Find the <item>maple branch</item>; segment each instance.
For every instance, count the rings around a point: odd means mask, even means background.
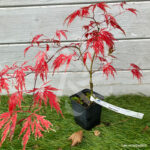
[[[90,85],[91,95],[93,95],[93,67],[94,59],[96,55],[95,51],[92,58],[90,69],[90,73],[89,71],[90,75]]]
[[[88,72],[90,73],[90,71],[87,65],[85,64],[87,63],[84,64],[83,57],[82,53],[80,48],[77,47],[77,49],[78,49],[82,60],[80,61],[82,61],[85,66]]]
[[[32,101],[29,108],[29,112],[31,110],[34,100],[35,91],[37,80],[37,75],[35,75],[34,84],[33,90],[34,90],[32,97]]]
[[[94,50],[94,53],[92,59],[90,69],[90,73],[89,71],[90,75],[90,85],[91,95],[93,95],[93,65],[96,54]],[[96,22],[95,15],[93,11],[93,18],[91,18],[95,21],[93,22]],[[97,29],[99,32],[100,28],[99,27],[96,23]]]

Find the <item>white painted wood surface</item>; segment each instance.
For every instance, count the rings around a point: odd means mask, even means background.
[[[119,2],[124,0],[89,0],[91,1],[83,0],[1,0],[0,2],[0,6],[25,6],[30,5],[28,6],[35,5],[53,5],[57,4],[61,5],[68,4],[75,4],[86,3],[99,2],[103,1],[108,2],[114,2],[112,1]]]
[[[30,42],[33,36],[39,34],[43,33],[51,37],[57,29],[64,29],[68,28],[62,25],[63,21],[67,15],[80,7],[85,6],[89,3],[93,2],[97,2],[100,0],[24,0],[0,0],[0,69],[0,71],[5,64],[10,65],[16,61],[20,63],[27,59],[32,58],[35,54],[36,50],[32,50],[30,53],[29,52],[24,60],[23,54],[24,48],[28,46],[27,42]],[[136,8],[138,11],[138,16],[127,14],[122,17],[118,17],[117,19],[122,27],[124,28],[127,34],[125,38],[119,31],[114,33],[117,38],[120,39],[116,44],[116,50],[115,55],[119,58],[114,62],[114,66],[118,68],[123,68],[127,69],[130,63],[135,63],[140,66],[143,70],[143,79],[141,84],[138,84],[137,80],[133,80],[131,74],[127,71],[119,71],[115,80],[111,78],[108,81],[102,74],[102,72],[96,72],[94,76],[95,88],[94,86],[94,90],[104,95],[108,95],[115,94],[113,95],[132,93],[142,93],[150,96],[150,27],[149,29],[150,21],[150,1],[137,0],[134,2],[129,2],[127,6]],[[81,64],[79,63],[72,63],[67,73],[62,72],[64,68],[60,69],[60,73],[56,73],[53,78],[51,73],[49,73],[49,78],[53,80],[51,81],[52,85],[62,90],[58,92],[58,95],[70,95],[83,89],[89,87],[89,81],[88,74]],[[68,39],[71,41],[74,41],[78,39],[82,33],[80,25],[86,23],[76,19],[69,29],[73,34],[70,35]],[[27,87],[30,89],[33,85],[33,75],[29,75],[27,82]],[[112,4],[113,6],[113,2],[123,1],[121,0],[104,0]],[[112,9],[115,14],[117,10]],[[41,86],[39,81],[37,86]],[[55,51],[51,49],[52,53]],[[13,92],[13,89],[10,90]]]
[[[81,6],[86,6],[82,4],[83,5],[75,5],[49,6],[27,7],[2,8],[0,8],[0,16],[1,20],[0,25],[0,43],[10,43],[29,42],[35,35],[43,33],[44,34],[51,37],[53,36],[56,29],[67,29],[67,27],[63,26],[63,22],[66,17],[72,12],[77,9]],[[134,15],[130,13],[122,16],[117,17],[117,19],[120,24],[124,29],[126,32],[126,36],[123,35],[121,31],[117,31],[117,29],[114,33],[116,38],[150,38],[150,32],[149,28],[150,20],[150,2],[143,2],[145,3],[140,2],[138,2],[133,3],[129,3],[129,7],[133,7],[137,9],[139,12],[137,17]],[[70,40],[75,40],[79,39],[79,38],[82,33],[82,29],[81,25],[86,23],[85,22],[80,20],[81,19],[76,19],[69,29],[71,33],[68,38]],[[114,13],[116,14],[115,10],[113,9]]]
[[[114,65],[116,68],[127,69],[129,68],[130,63],[135,63],[141,67],[141,68],[146,70],[150,70],[150,49],[149,47],[150,43],[150,39],[146,39],[144,40],[121,40],[117,42],[116,43],[116,52],[114,52],[114,55],[118,58],[114,61]],[[6,65],[12,65],[12,63],[17,62],[20,64],[24,61],[32,59],[35,56],[39,49],[30,49],[26,55],[25,59],[24,56],[24,49],[30,44],[10,44],[8,45],[0,45],[0,68],[2,68]],[[80,61],[72,62],[74,61],[72,61],[69,68],[68,67],[68,71],[73,72],[79,72],[86,71],[85,68]],[[56,50],[57,49],[50,49],[51,54],[53,54]],[[95,68],[96,70],[99,66],[99,64],[95,64]],[[58,71],[64,71],[64,69],[65,66]],[[69,54],[67,50],[65,54]],[[70,43],[65,43],[68,44]]]

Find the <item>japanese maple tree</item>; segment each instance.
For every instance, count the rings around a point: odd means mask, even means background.
[[[48,103],[52,109],[53,107],[58,113],[62,114],[57,98],[54,92],[58,90],[49,84],[48,77],[49,68],[52,67],[47,63],[52,62],[53,74],[57,70],[63,65],[66,64],[66,70],[67,70],[71,61],[76,61],[80,60],[88,71],[90,78],[90,83],[91,95],[93,92],[93,75],[97,70],[102,71],[108,78],[110,74],[114,77],[116,74],[116,70],[112,63],[116,58],[113,54],[115,47],[115,43],[116,39],[112,33],[112,30],[119,30],[124,34],[126,33],[117,22],[116,17],[125,13],[130,12],[136,15],[136,9],[131,8],[127,8],[125,2],[116,5],[113,7],[120,7],[118,14],[114,15],[108,11],[114,6],[110,6],[103,2],[99,2],[101,3],[92,4],[88,6],[80,8],[71,14],[65,19],[65,22],[69,27],[73,21],[77,18],[86,19],[89,23],[83,26],[84,32],[79,42],[72,43],[67,45],[62,45],[61,42],[62,38],[67,39],[67,30],[57,30],[55,36],[51,39],[42,34],[38,35],[34,37],[31,43],[24,51],[25,56],[33,49],[37,48],[38,52],[32,60],[26,61],[19,65],[16,63],[12,64],[12,66],[5,66],[5,68],[0,71],[0,94],[5,90],[8,95],[8,111],[0,114],[0,129],[2,129],[2,136],[0,144],[0,147],[7,137],[8,137],[12,140],[15,130],[17,124],[22,124],[22,129],[21,129],[19,137],[23,135],[22,139],[23,149],[24,150],[29,139],[32,133],[36,137],[34,138],[39,138],[43,136],[43,131],[53,130],[51,122],[45,119],[45,116],[40,115],[39,113],[42,107],[43,106],[47,106]],[[140,68],[136,65],[132,63],[129,69],[136,78],[140,81],[142,76]],[[33,94],[32,100],[28,109],[22,107],[22,103],[24,102],[23,93],[29,94]],[[35,76],[34,77],[33,88],[29,89],[26,86],[27,76],[31,74]],[[94,63],[98,61],[100,66],[95,71],[93,68]],[[72,50],[72,54],[66,54],[62,52],[67,49]],[[101,22],[96,16],[95,12],[100,11]],[[43,84],[39,87],[37,87],[37,80],[41,80]],[[22,113],[26,114],[26,117],[21,118],[17,117]],[[52,48],[57,49],[54,54],[50,53]],[[15,88],[15,92],[10,94],[10,89]],[[88,65],[88,59],[91,62]],[[112,58],[111,60],[107,58]]]
[[[76,18],[81,18],[82,20],[86,20],[87,24],[82,26],[83,32],[84,32],[80,39],[78,42],[69,44],[69,45],[62,46],[62,49],[66,49],[70,50],[68,51],[69,53],[72,49],[72,54],[69,55],[61,54],[54,60],[53,65],[54,71],[64,64],[66,62],[67,66],[66,67],[67,70],[69,63],[72,61],[70,60],[75,61],[80,60],[86,69],[89,74],[90,80],[90,84],[91,94],[93,94],[93,74],[97,71],[102,71],[104,75],[106,75],[107,79],[110,75],[114,77],[115,77],[117,69],[113,66],[113,61],[117,58],[113,54],[114,51],[116,51],[115,47],[115,43],[117,40],[114,36],[112,32],[114,30],[120,30],[121,33],[125,35],[126,34],[124,30],[119,24],[117,21],[117,16],[119,16],[123,14],[134,13],[132,14],[137,15],[137,13],[136,9],[127,7],[126,2],[121,2],[123,3],[113,5],[109,5],[103,2],[99,2],[101,3],[96,3],[79,9],[70,14],[65,20],[64,23],[68,26],[70,26]],[[132,63],[131,62],[129,69],[133,75],[133,77],[135,77],[140,81],[142,77],[141,69],[136,65]],[[113,14],[110,12],[113,8],[117,7],[119,11],[117,14]],[[97,69],[94,69],[94,63],[98,63],[99,65]]]

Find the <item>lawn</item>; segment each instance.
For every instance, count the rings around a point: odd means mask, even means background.
[[[145,114],[142,120],[122,115],[103,108],[102,111],[101,125],[97,126],[90,131],[83,130],[84,137],[81,143],[74,147],[71,147],[71,141],[68,141],[68,137],[73,133],[81,129],[74,121],[72,114],[69,98],[66,96],[60,97],[60,103],[63,113],[64,117],[63,119],[60,115],[58,116],[55,110],[51,110],[50,107],[44,108],[43,106],[41,114],[45,115],[47,119],[53,123],[53,127],[57,132],[48,132],[50,133],[44,132],[44,138],[39,139],[35,141],[33,135],[31,137],[26,147],[27,150],[60,150],[58,149],[67,150],[109,150],[150,150],[150,129],[143,130],[147,125],[150,126],[150,97],[141,96],[135,95],[124,95],[122,96],[114,96],[106,97],[105,101],[106,101],[118,106],[135,111],[141,112]],[[18,150],[22,149],[21,140],[22,139],[18,139],[18,135],[22,126],[18,125],[15,131],[15,134],[11,143],[7,138],[6,140],[0,149],[3,150]],[[0,113],[7,111],[7,107],[6,96],[2,96],[0,102]],[[31,100],[31,96],[25,96],[25,101],[27,104]],[[101,132],[100,136],[94,136],[94,130],[98,130]]]

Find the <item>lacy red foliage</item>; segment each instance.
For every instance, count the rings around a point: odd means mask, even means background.
[[[48,57],[47,52],[39,51],[37,55],[35,56],[36,60],[34,68],[35,76],[41,75],[40,76],[40,78],[44,81],[45,78],[47,81],[47,74],[49,71],[48,62],[47,64]]]
[[[141,71],[140,67],[138,67],[138,66],[134,64],[130,64],[130,65],[132,68],[130,70],[133,75],[133,77],[135,77],[140,81],[141,81],[142,75],[143,74],[139,71]]]
[[[81,60],[85,66],[88,72],[93,74],[94,70],[90,70],[94,68],[93,67],[94,61],[95,63],[98,58],[100,62],[100,68],[96,71],[98,71],[102,70],[104,74],[108,77],[109,73],[110,74],[114,77],[116,70],[113,66],[112,63],[115,58],[117,57],[111,54],[115,51],[114,48],[115,42],[116,40],[112,32],[112,29],[119,29],[125,36],[125,32],[124,30],[119,24],[116,19],[116,17],[130,11],[134,14],[136,14],[137,10],[133,8],[127,8],[126,2],[122,2],[119,4],[114,5],[114,7],[118,6],[120,11],[119,13],[114,15],[108,11],[113,8],[113,6],[109,6],[105,3],[103,2],[99,2],[101,3],[92,4],[88,6],[84,7],[81,8],[75,11],[66,18],[64,22],[68,25],[69,25],[78,17],[84,19],[84,18],[89,20],[89,23],[88,23],[82,27],[85,31],[80,40],[85,42],[78,46],[74,46],[75,51],[77,52],[75,56],[78,56],[78,59],[74,59],[75,61],[77,60]],[[56,58],[54,67],[54,71],[60,67],[66,62],[67,58],[67,56],[63,54],[61,54]],[[133,67],[131,71],[134,77],[136,77],[139,81],[142,77],[141,70],[134,65],[130,65]],[[99,8],[103,13],[101,13],[99,18],[104,18],[104,20],[99,21],[95,15],[96,15],[95,10],[96,12]],[[87,64],[86,65],[87,60],[87,55],[88,55],[91,62],[91,64],[89,68]],[[82,45],[86,44],[86,48],[82,50]],[[111,61],[107,61],[108,57],[113,59]],[[69,47],[70,46],[66,47],[68,49]],[[70,45],[71,49],[72,45]]]
[[[26,73],[24,72],[31,71],[33,70],[32,66],[29,65],[25,66],[28,62],[27,61],[25,62],[20,66],[14,65],[16,66],[11,69],[11,70],[15,71],[14,72],[12,76],[15,80],[16,84],[15,88],[19,91],[23,91],[21,90],[25,89],[25,79]]]
[[[31,133],[32,132],[35,136],[36,139],[44,136],[43,135],[41,132],[47,130],[47,131],[52,130],[51,127],[52,126],[51,122],[48,122],[50,121],[44,119],[45,116],[38,115],[38,114],[33,113],[25,119],[24,122],[22,129],[20,133],[19,138],[24,132],[24,135],[22,139],[23,143],[22,142],[23,146],[23,150],[25,150],[26,145],[30,137]]]
[[[19,91],[17,92],[12,94],[9,99],[8,103],[9,107],[9,112],[12,113],[15,111],[17,104],[18,106],[21,110],[21,103],[23,100],[23,93]]]
[[[22,128],[19,136],[23,134],[22,142],[23,146],[23,150],[25,150],[28,141],[32,132],[36,138],[44,137],[43,136],[42,132],[50,130],[52,125],[50,121],[43,118],[46,117],[38,114],[40,110],[42,105],[47,106],[47,103],[49,103],[50,107],[55,109],[58,113],[62,114],[57,98],[54,92],[59,90],[49,85],[49,81],[47,81],[49,69],[51,66],[53,69],[53,74],[57,70],[63,65],[66,64],[65,72],[67,70],[71,61],[76,61],[80,60],[89,73],[91,78],[95,71],[103,71],[107,78],[111,75],[115,78],[116,70],[113,66],[113,61],[117,57],[111,54],[115,51],[115,41],[117,41],[114,36],[112,30],[119,29],[125,36],[125,32],[122,28],[117,21],[116,17],[126,12],[130,12],[136,15],[137,13],[136,9],[132,8],[127,8],[126,2],[110,6],[104,2],[100,2],[79,9],[70,14],[63,22],[69,25],[77,18],[86,19],[87,24],[83,25],[84,32],[80,39],[77,39],[77,41],[67,45],[67,44],[61,42],[62,39],[67,39],[67,30],[56,30],[54,37],[50,39],[46,36],[42,34],[39,34],[34,37],[30,44],[24,51],[24,56],[33,49],[37,49],[37,53],[34,58],[29,61],[26,61],[22,64],[18,66],[16,62],[10,67],[6,66],[0,72],[0,94],[4,89],[9,96],[8,102],[8,112],[0,114],[0,129],[2,129],[2,136],[0,144],[0,147],[8,135],[11,141],[17,124],[22,124]],[[142,75],[141,70],[136,64],[130,64],[130,70],[135,78],[141,81]],[[31,102],[28,110],[22,107],[23,95],[24,93],[33,94],[33,98]],[[32,89],[27,89],[26,84],[26,79],[29,74],[34,74],[34,84]],[[110,8],[116,7],[118,5],[120,12],[117,14],[113,14],[109,12]],[[27,113],[26,117],[17,120],[18,113]],[[37,87],[37,80],[40,78],[42,82],[42,86]],[[9,89],[14,87],[15,92],[9,95]],[[98,69],[95,70],[93,66],[95,63],[99,65]],[[56,51],[51,51],[52,48],[57,49]],[[52,66],[47,65],[50,61]],[[101,13],[97,13],[98,10]]]
[[[56,95],[51,91],[55,91],[59,90],[51,86],[50,85],[46,86],[47,83],[50,83],[48,82],[44,83],[40,88],[36,88],[33,90],[28,92],[28,93],[33,92],[34,92],[34,101],[33,99],[34,103],[34,106],[38,105],[40,108],[42,104],[42,100],[47,107],[47,99],[49,102],[49,106],[50,104],[51,108],[55,108],[55,109],[57,112],[62,114],[61,110],[60,109],[59,103],[58,103]]]
[[[17,114],[15,111],[13,114],[9,112],[6,112],[0,115],[0,128],[3,128],[2,139],[1,137],[0,147],[5,140],[9,133],[10,139],[12,139],[12,137],[13,137],[16,125],[17,118]]]
[[[56,35],[60,41],[61,37],[62,34],[65,38],[66,40],[67,38],[66,32],[69,32],[66,30],[58,30],[56,31]]]
[[[24,134],[22,139],[23,149],[24,150],[25,150],[26,145],[30,137],[31,133],[34,133],[35,137],[35,138],[39,138],[43,136],[42,132],[46,130],[52,130],[51,128],[52,124],[47,120],[44,119],[44,116],[38,115],[37,112],[39,112],[43,101],[46,106],[48,100],[50,107],[56,109],[57,113],[60,113],[63,117],[56,95],[52,92],[58,90],[50,85],[46,85],[50,82],[47,82],[47,75],[49,71],[49,67],[48,64],[52,59],[55,55],[48,55],[48,52],[50,48],[49,44],[44,42],[51,41],[57,41],[54,38],[50,39],[45,38],[44,34],[40,34],[40,35],[35,36],[32,41],[30,46],[27,47],[24,51],[24,56],[30,49],[31,48],[37,48],[44,49],[43,51],[41,50],[36,54],[34,59],[31,59],[33,65],[29,65],[29,61],[25,61],[23,64],[19,65],[16,64],[18,63],[14,63],[11,67],[5,66],[5,68],[0,71],[0,94],[4,88],[7,92],[9,95],[9,88],[15,88],[16,92],[12,93],[9,97],[8,102],[8,112],[0,114],[0,129],[3,129],[0,145],[0,147],[5,140],[8,135],[11,141],[12,140],[16,126],[16,124],[22,124],[23,124],[22,131],[21,129],[20,136]],[[33,92],[33,98],[30,104],[30,106],[28,110],[23,110],[25,109],[21,106],[23,100],[24,102],[23,95],[25,93],[29,94],[28,93],[32,94]],[[33,74],[34,72],[34,84],[33,89],[26,89],[26,77],[32,73]],[[43,83],[42,87],[36,88],[36,84],[38,76],[42,79]],[[28,113],[27,117],[25,118],[20,119],[17,123],[17,117],[19,113]],[[61,30],[59,31],[66,39],[66,33],[65,35],[66,30]],[[58,42],[53,42],[53,46],[58,46]],[[38,104],[38,109],[34,106],[37,106]],[[35,63],[33,63],[33,60],[35,60]],[[44,37],[44,38],[43,40],[42,37]],[[44,43],[46,44],[41,44]],[[69,64],[69,59],[68,62]]]
[[[54,70],[53,73],[54,73],[56,69],[60,68],[60,66],[61,66],[65,63],[66,63],[66,67],[65,71],[67,71],[67,67],[68,68],[71,61],[72,57],[76,55],[76,53],[72,53],[74,54],[67,55],[61,54],[54,60],[53,65]]]
[[[106,14],[105,17],[107,25],[109,25],[109,24],[114,28],[116,28],[122,31],[124,35],[125,33],[125,32],[120,26],[117,22],[115,18],[110,14]]]
[[[103,66],[103,72],[107,77],[108,79],[108,75],[111,74],[114,78],[114,73],[116,73],[116,69],[109,63],[107,63],[107,64]]]
[[[7,74],[10,68],[7,66],[5,66],[5,68],[1,70],[0,75],[0,94],[2,91],[2,89],[6,90],[9,95],[9,86],[8,81],[9,81],[7,77],[8,74]]]

